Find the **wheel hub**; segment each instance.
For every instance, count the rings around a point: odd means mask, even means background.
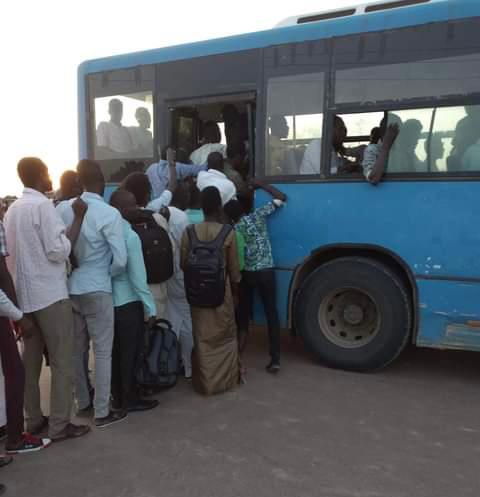
[[[358,348],[366,345],[376,336],[380,328],[380,317],[377,306],[373,298],[363,290],[358,288],[343,288],[334,290],[323,299],[320,305],[318,317],[320,327],[325,336],[334,344],[343,348]]]
[[[364,320],[365,314],[363,308],[359,305],[354,304],[350,304],[344,308],[343,317],[346,323],[353,325],[358,325]]]

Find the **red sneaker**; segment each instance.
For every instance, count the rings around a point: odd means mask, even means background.
[[[47,438],[39,438],[32,435],[28,433],[24,433],[21,442],[16,446],[6,446],[6,453],[10,455],[23,454],[40,451],[41,450],[48,447],[51,443],[51,440]]]

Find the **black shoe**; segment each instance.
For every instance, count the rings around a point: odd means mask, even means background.
[[[4,495],[6,491],[6,486],[4,484],[0,484],[0,495]]]
[[[133,412],[146,411],[155,408],[159,405],[159,401],[154,399],[138,399],[137,401],[132,403],[127,406],[127,411],[129,412]]]
[[[42,421],[38,426],[28,432],[32,435],[37,436],[47,431],[49,427],[49,419],[47,416],[43,416],[43,420]]]
[[[266,367],[267,372],[272,373],[270,374],[275,374],[279,373],[280,369],[280,364],[277,362],[273,362],[272,360]]]
[[[95,418],[95,424],[97,428],[103,428],[119,422],[124,420],[127,416],[127,411],[119,411],[113,412],[111,411],[107,416],[100,418]]]
[[[4,441],[7,437],[7,433],[6,426],[2,426],[1,428],[0,426],[0,442]]]

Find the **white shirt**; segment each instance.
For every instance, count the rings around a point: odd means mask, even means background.
[[[0,288],[0,316],[5,317],[14,321],[18,321],[22,319],[23,314],[20,309],[19,310]]]
[[[210,153],[217,152],[221,153],[224,158],[226,158],[226,145],[219,143],[211,143],[203,145],[191,153],[190,159],[193,164],[199,165],[203,165],[207,163],[207,160]]]
[[[66,236],[66,230],[65,226],[50,200],[44,195],[33,189],[25,188],[22,197],[12,204],[5,217],[5,226],[8,252],[7,263],[15,285],[20,309],[26,313],[34,312],[45,308],[57,302],[68,298],[67,281],[67,262],[71,249],[70,242]]]
[[[300,168],[300,174],[320,174],[321,153],[322,143],[321,139],[315,139],[310,142],[305,151]],[[339,166],[341,165],[341,159],[336,152],[332,149],[330,168],[330,174],[337,174]]]
[[[202,171],[198,174],[197,185],[199,191],[202,191],[206,188],[212,186],[217,188],[220,193],[222,201],[222,205],[224,205],[234,198],[236,197],[236,188],[233,182],[227,178],[225,174],[220,171],[214,169],[210,169],[207,171]]]
[[[180,266],[181,248],[181,243],[184,232],[190,223],[187,214],[183,211],[175,207],[169,207],[170,217],[168,223],[175,250],[175,259],[174,274],[172,278],[168,280],[167,285],[169,298],[185,299],[184,276]]]
[[[152,133],[150,130],[139,127],[129,127],[128,129],[132,142],[134,150],[142,156],[149,157],[153,156],[153,138]]]
[[[149,202],[146,208],[148,210],[155,211],[153,212],[158,212],[164,207],[168,207],[171,202],[173,196],[170,190],[165,190],[159,197]]]
[[[105,147],[117,153],[126,153],[134,149],[134,145],[127,128],[122,125],[118,125],[112,122],[103,121],[98,126],[96,136],[97,134],[97,145],[100,147]]]

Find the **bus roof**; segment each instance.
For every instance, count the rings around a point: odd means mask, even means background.
[[[362,11],[354,15],[299,24],[262,31],[198,42],[84,61],[79,67],[79,76],[98,72],[172,61],[266,47],[275,45],[321,39],[367,32],[372,32],[423,24],[480,16],[480,0],[430,0],[429,2],[397,8],[371,12]],[[397,2],[385,2],[394,4]]]

